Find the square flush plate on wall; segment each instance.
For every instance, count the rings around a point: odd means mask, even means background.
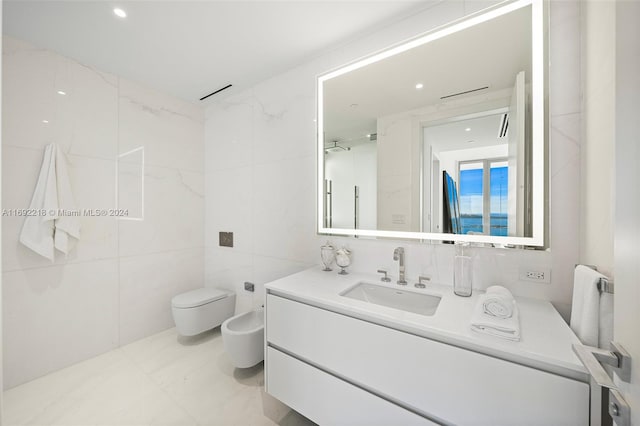
[[[219,232],[219,246],[226,247],[233,247],[233,232]]]

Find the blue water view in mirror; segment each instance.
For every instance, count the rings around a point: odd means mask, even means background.
[[[508,236],[508,218],[507,214],[508,202],[508,166],[490,167],[489,184],[489,194],[483,194],[483,176],[484,172],[482,168],[464,170],[460,171],[459,195],[460,199],[460,222],[462,234],[475,233],[484,234],[483,217],[483,201],[487,195],[490,201],[489,209],[490,213],[490,224],[489,235],[496,236]]]

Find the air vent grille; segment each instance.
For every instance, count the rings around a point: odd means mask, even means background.
[[[229,84],[225,86],[203,97],[198,100],[202,101],[206,99],[211,96],[212,96],[229,88],[232,87],[232,84]]]
[[[509,114],[505,112],[502,116],[500,123],[498,138],[502,138],[506,137],[508,133],[509,121]]]
[[[470,93],[471,93],[487,89],[489,88],[489,86],[486,86],[482,87],[465,91],[451,94],[440,97],[440,99],[445,99]]]

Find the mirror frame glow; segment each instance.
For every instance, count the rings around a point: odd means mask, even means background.
[[[546,116],[546,65],[544,7],[543,0],[518,0],[469,16],[377,54],[365,58],[319,76],[317,80],[317,193],[317,234],[379,237],[401,239],[413,239],[447,241],[460,241],[543,247],[545,243],[545,199],[546,195],[545,178]],[[330,228],[324,226],[324,157],[323,82],[341,75],[430,42],[524,7],[532,6],[532,51],[531,132],[532,142],[531,146],[532,170],[531,179],[532,225],[532,235],[528,237],[451,234],[445,233],[408,232],[377,230]]]

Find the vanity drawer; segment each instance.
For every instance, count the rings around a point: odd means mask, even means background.
[[[320,425],[363,425],[370,426],[379,425],[383,426],[394,425],[436,425],[424,418],[376,396],[270,347],[266,353],[269,366],[267,372],[266,381],[269,393]]]
[[[281,348],[293,356],[305,360],[356,385],[373,391],[435,421],[468,425],[584,425],[589,423],[589,388],[588,384],[399,331],[269,294],[267,298],[266,332],[268,344]],[[267,372],[272,377],[270,360],[267,360]]]

